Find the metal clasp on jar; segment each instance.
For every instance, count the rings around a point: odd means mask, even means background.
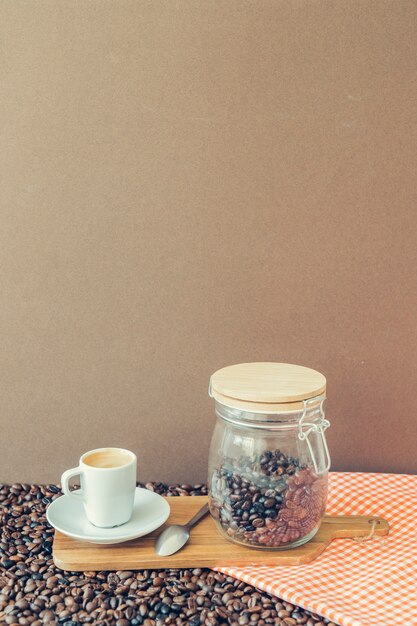
[[[303,400],[304,410],[299,422],[299,429],[298,436],[301,441],[306,440],[313,463],[315,471],[318,475],[319,470],[316,458],[309,437],[312,431],[318,433],[321,437],[325,454],[325,463],[324,472],[328,471],[330,467],[330,456],[324,431],[330,426],[330,422],[325,417],[323,409],[323,406],[325,398],[314,397],[308,400]],[[309,409],[310,411],[312,407],[318,403],[319,418],[317,422],[307,421]]]

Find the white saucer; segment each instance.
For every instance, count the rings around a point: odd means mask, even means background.
[[[79,540],[99,544],[116,544],[146,535],[161,526],[168,519],[170,512],[170,507],[164,498],[154,492],[141,488],[136,488],[133,514],[130,520],[121,526],[110,528],[100,528],[93,525],[87,520],[82,502],[78,502],[75,498],[63,495],[52,502],[46,512],[48,522],[57,530],[66,535]]]

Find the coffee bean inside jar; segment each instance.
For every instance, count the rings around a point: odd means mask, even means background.
[[[314,536],[320,525],[326,508],[328,470],[330,461],[324,435],[328,423],[324,416],[323,407],[325,379],[320,373],[302,367],[270,363],[250,363],[224,368],[215,373],[211,378],[210,394],[215,398],[217,420],[210,452],[209,479],[209,506],[220,532],[230,540],[252,547],[270,549],[281,549],[295,547],[304,543]],[[301,376],[301,389],[296,389],[297,376]],[[292,400],[287,387],[299,398]],[[299,396],[308,396],[300,401]]]
[[[302,466],[297,459],[287,456],[278,449],[274,451],[268,450],[253,458],[243,457],[237,461],[228,460],[212,473],[210,500],[210,511],[218,523],[222,531],[237,542],[255,546],[270,547],[280,547],[293,543],[315,531],[319,525],[325,510],[327,490],[326,481],[315,474],[314,469],[310,466]]]

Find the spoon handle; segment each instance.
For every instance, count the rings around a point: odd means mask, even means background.
[[[207,502],[193,517],[187,524],[187,526],[189,529],[195,525],[201,519],[208,513],[209,509]]]

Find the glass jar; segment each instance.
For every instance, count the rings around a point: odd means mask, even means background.
[[[326,391],[326,378],[318,372],[301,366],[277,363],[248,363],[226,367],[217,371],[210,379],[209,395],[214,398],[217,420],[210,449],[209,472],[209,507],[220,533],[230,540],[250,547],[272,549],[286,549],[296,547],[308,541],[316,534],[325,513],[330,459],[324,432],[330,424],[325,418],[323,405]]]

